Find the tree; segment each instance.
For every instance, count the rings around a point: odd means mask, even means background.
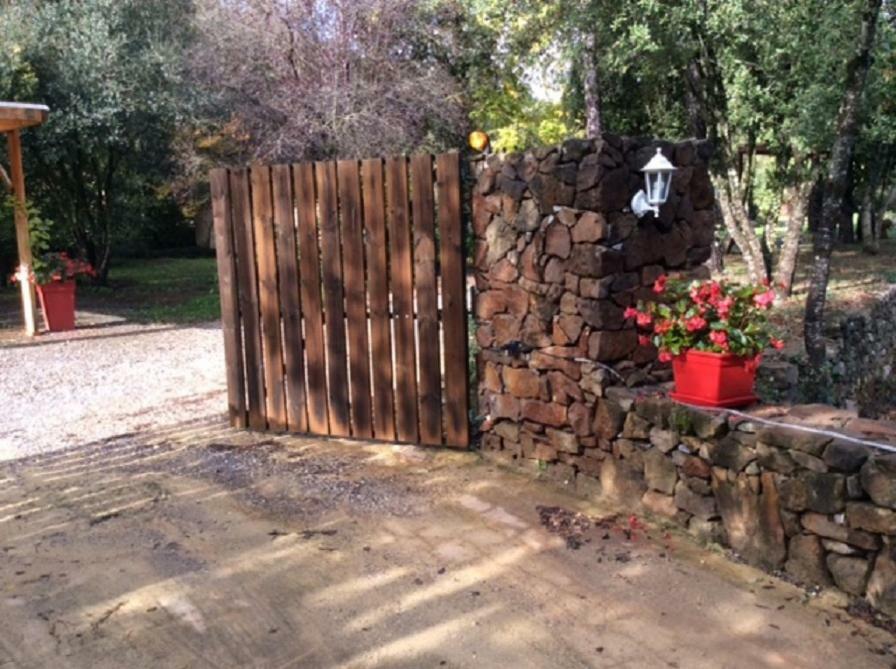
[[[100,282],[106,279],[113,244],[145,226],[159,212],[160,194],[171,169],[170,140],[183,106],[180,85],[181,49],[189,37],[191,9],[190,0],[160,0],[148,4],[137,0],[60,0],[56,2],[13,3],[0,10],[0,43],[11,45],[21,61],[13,76],[0,77],[12,99],[28,98],[48,104],[52,112],[47,123],[27,138],[31,195],[48,217],[60,224],[63,243],[76,245],[98,271]]]
[[[848,61],[846,68],[845,86],[839,109],[836,132],[826,179],[825,195],[820,226],[815,233],[813,241],[814,263],[806,304],[805,325],[805,348],[811,365],[817,369],[822,367],[827,358],[823,329],[827,287],[830,271],[830,260],[837,221],[843,206],[843,202],[849,182],[849,173],[858,136],[860,110],[867,77],[871,64],[871,57],[881,0],[864,0],[854,55]]]
[[[244,159],[268,161],[361,157],[423,149],[438,150],[458,144],[467,125],[463,92],[448,69],[433,54],[431,33],[439,29],[438,14],[411,0],[305,0],[294,2],[200,0],[197,18],[198,40],[190,54],[191,78],[205,95],[204,116],[220,128],[229,125],[243,141]]]

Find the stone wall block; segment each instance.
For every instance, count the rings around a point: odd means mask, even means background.
[[[603,362],[611,362],[620,360],[631,354],[638,346],[637,334],[633,328],[628,330],[606,331],[600,331],[591,333],[588,343],[588,355],[593,359]]]
[[[640,501],[647,489],[643,476],[643,472],[626,460],[606,459],[603,463],[600,476],[601,486],[605,496],[611,500],[632,505],[636,510],[640,505]]]
[[[649,433],[649,441],[663,453],[668,453],[677,447],[680,441],[680,437],[677,431],[671,430],[665,430],[659,427],[652,427]]]
[[[617,330],[622,327],[624,322],[623,313],[624,309],[610,300],[602,300],[580,299],[578,303],[578,310],[585,323],[596,329],[603,330]]]
[[[862,487],[876,504],[896,510],[896,455],[886,455],[880,454],[871,458],[861,467],[860,476]]]
[[[675,487],[675,502],[678,508],[701,519],[707,520],[718,517],[718,510],[715,499],[711,496],[702,496],[692,491],[683,481],[679,481]]]
[[[880,539],[877,535],[851,528],[844,524],[838,523],[826,515],[809,512],[802,515],[800,521],[803,528],[807,531],[820,536],[842,542],[866,550],[874,551],[880,548]]]
[[[569,271],[577,274],[583,277],[600,278],[622,272],[625,264],[625,256],[618,251],[612,250],[599,245],[582,243],[573,245],[568,266]]]
[[[781,426],[774,426],[761,428],[757,434],[758,441],[771,445],[787,449],[793,449],[805,452],[814,456],[822,456],[825,448],[833,439],[824,435],[805,432]]]
[[[824,549],[819,538],[813,535],[800,534],[791,538],[789,543],[787,560],[784,566],[785,570],[803,583],[810,584],[831,585],[832,581],[826,565]]]
[[[564,425],[566,421],[567,410],[566,406],[554,403],[535,400],[526,400],[521,403],[520,411],[520,415],[524,418],[537,423],[548,426],[557,427]]]
[[[711,464],[738,472],[743,470],[756,459],[756,451],[747,445],[755,441],[755,437],[738,432],[734,432],[723,437],[712,451],[711,458]]]
[[[649,439],[651,427],[650,423],[646,420],[642,418],[635,413],[628,413],[625,419],[622,432],[622,436],[627,439],[640,439],[644,440]]]
[[[779,512],[779,499],[773,476],[768,473],[762,475],[760,492],[755,491],[750,484],[748,476],[741,474],[732,482],[725,476],[713,473],[712,488],[730,545],[749,562],[770,569],[779,568],[784,561],[787,554],[784,529]]]
[[[548,226],[545,233],[545,237],[544,252],[565,260],[569,257],[571,249],[571,236],[568,228],[561,223],[555,222]]]
[[[766,444],[760,441],[756,446],[757,463],[764,469],[784,474],[788,474],[794,471],[798,467],[790,455],[790,451],[772,446]]]
[[[619,403],[612,399],[599,399],[596,404],[594,423],[594,431],[599,438],[609,439],[613,439],[621,432],[625,422],[627,414],[625,410]]]
[[[826,464],[831,468],[839,471],[851,473],[859,470],[868,458],[870,454],[870,449],[859,444],[843,440],[835,439],[826,447],[823,453],[823,458]]]
[[[782,480],[779,485],[782,503],[785,508],[795,511],[803,511],[808,510],[820,513],[836,513],[842,511],[846,506],[846,500],[845,477],[839,474],[819,473],[808,471],[800,471],[796,476]]]
[[[673,495],[678,477],[677,469],[673,461],[662,452],[656,449],[651,449],[644,454],[644,477],[649,488],[669,496]]]
[[[869,503],[861,502],[849,502],[846,506],[846,519],[849,527],[870,532],[888,535],[896,535],[896,511],[882,508]]]
[[[867,585],[867,599],[874,606],[890,616],[896,616],[896,543],[892,542],[878,554],[874,566],[873,571]]]
[[[536,371],[525,368],[514,368],[506,367],[503,371],[503,382],[507,392],[518,398],[536,398],[540,396],[542,384],[540,375]]]

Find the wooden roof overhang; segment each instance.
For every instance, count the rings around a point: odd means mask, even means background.
[[[48,119],[49,108],[44,105],[8,102],[0,101],[0,132],[7,132],[19,129],[43,124]]]

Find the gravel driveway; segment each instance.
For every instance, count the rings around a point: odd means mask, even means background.
[[[0,424],[0,461],[84,444],[118,435],[203,417],[224,415],[226,408],[225,380],[222,339],[219,323],[184,326],[114,323],[98,323],[67,333],[46,334],[32,340],[8,336],[0,340],[0,396],[4,412]]]

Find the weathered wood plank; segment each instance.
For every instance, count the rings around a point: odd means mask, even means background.
[[[258,272],[259,300],[262,329],[262,347],[264,370],[266,415],[268,427],[272,430],[285,430],[287,426],[284,383],[282,345],[273,218],[271,195],[270,167],[257,164],[250,169],[252,192],[252,211]]]
[[[467,320],[465,304],[465,281],[463,239],[463,225],[461,211],[461,188],[459,154],[452,152],[439,155],[436,160],[436,167],[441,278],[441,306],[444,350],[443,354],[445,443],[450,446],[465,447],[469,446],[469,385]]]
[[[413,260],[409,214],[407,172],[407,161],[405,156],[387,159],[387,204],[389,216],[390,276],[393,303],[396,392],[395,402],[397,439],[406,442],[418,442],[418,424],[413,281]]]
[[[367,310],[367,294],[366,290],[359,168],[357,160],[344,160],[337,163],[338,188],[345,285],[345,298],[348,334],[348,354],[351,402],[352,435],[361,438],[373,437]]]
[[[423,444],[437,445],[442,443],[441,404],[440,341],[436,276],[436,241],[435,236],[432,158],[429,154],[418,154],[411,157],[412,207],[414,231],[414,281],[416,290],[419,369],[420,438]]]
[[[258,289],[256,279],[256,264],[248,176],[246,170],[238,170],[230,173],[230,186],[234,235],[237,260],[240,317],[243,329],[245,348],[245,361],[248,408],[248,425],[254,429],[264,429],[266,425],[264,399],[264,382],[261,337],[261,325],[259,320]]]
[[[230,203],[230,193],[227,170],[223,169],[213,169],[210,175],[210,182],[219,286],[226,371],[229,421],[233,427],[246,427],[247,423],[242,344],[242,336],[239,319],[239,300]]]
[[[390,441],[396,439],[393,394],[391,318],[389,299],[388,253],[384,201],[384,183],[383,164],[381,159],[363,160],[361,169],[367,266],[367,274],[371,328],[371,347],[373,366],[373,413],[375,438]]]
[[[291,185],[290,169],[288,165],[277,165],[272,168],[273,207],[276,241],[280,307],[283,323],[283,351],[285,370],[286,412],[288,430],[307,433],[308,427],[306,408],[304,350],[302,332],[302,321],[294,212]]]
[[[321,256],[323,275],[323,295],[327,359],[328,392],[330,419],[330,433],[339,436],[351,436],[347,368],[347,356],[343,278],[337,202],[337,189],[336,166],[334,162],[315,162],[315,172],[317,187],[320,222]]]
[[[316,210],[315,183],[313,163],[293,164],[293,190],[297,212],[298,226],[301,303],[304,326],[307,375],[306,395],[308,411],[308,430],[316,434],[329,434],[329,419],[327,401],[326,364],[323,328],[320,264]]]

